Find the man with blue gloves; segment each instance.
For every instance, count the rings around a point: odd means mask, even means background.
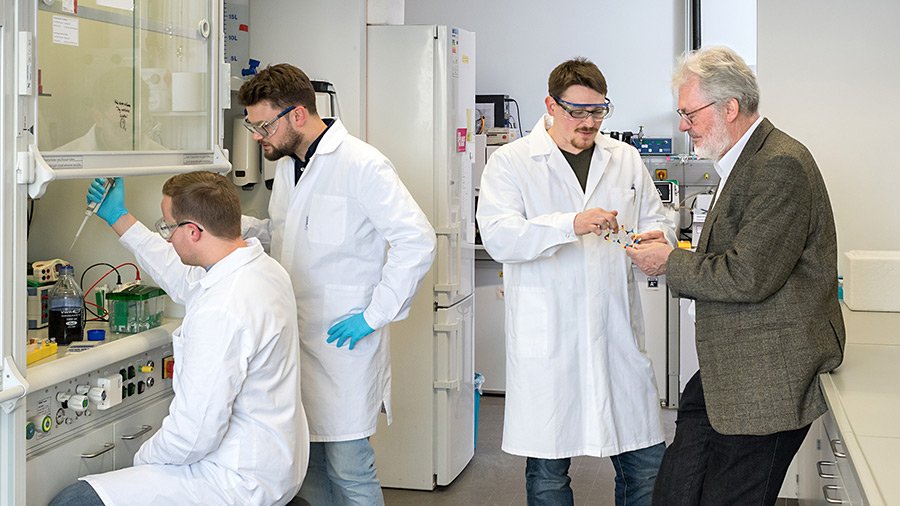
[[[50,505],[112,506],[121,505],[133,506],[167,504],[192,505],[285,505],[296,495],[306,470],[308,454],[308,429],[300,394],[299,346],[296,310],[288,275],[281,266],[266,254],[258,240],[240,238],[240,202],[234,185],[224,177],[205,171],[172,176],[163,187],[162,216],[152,232],[125,209],[123,183],[119,177],[104,200],[104,179],[94,180],[88,195],[89,202],[103,202],[96,213],[120,236],[120,243],[134,254],[139,265],[177,302],[185,305],[185,317],[172,336],[174,360],[173,401],[158,431],[141,446],[134,458],[134,466],[86,477],[62,491]]]
[[[302,372],[302,397],[310,425],[310,466],[299,497],[314,505],[383,505],[383,497],[375,471],[374,452],[367,438],[375,432],[380,410],[391,420],[389,323],[407,317],[412,297],[433,262],[436,241],[433,229],[385,156],[373,147],[350,135],[339,119],[322,119],[317,115],[315,93],[309,79],[300,69],[284,63],[266,68],[242,86],[238,97],[247,109],[244,124],[253,134],[268,160],[278,160],[266,221],[244,216],[244,236],[255,236],[270,244],[270,252],[291,275],[298,310]]]

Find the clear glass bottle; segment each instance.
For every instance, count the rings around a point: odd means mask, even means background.
[[[48,294],[49,304],[49,318],[48,337],[55,340],[58,345],[67,345],[74,341],[82,341],[84,333],[84,323],[85,317],[83,295],[81,290],[74,278],[74,268],[69,265],[59,266],[59,278]]]

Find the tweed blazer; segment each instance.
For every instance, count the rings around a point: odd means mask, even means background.
[[[695,252],[674,250],[667,262],[667,283],[678,295],[696,300],[696,345],[709,420],[715,430],[723,434],[762,435],[799,428],[809,424],[827,410],[817,375],[835,369],[843,359],[845,332],[837,295],[837,251],[834,218],[823,178],[811,154],[803,145],[763,119],[749,139],[706,220]]]

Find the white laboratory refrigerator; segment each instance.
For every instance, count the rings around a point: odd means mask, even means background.
[[[473,118],[474,102],[475,34],[448,26],[372,26],[367,28],[366,140],[383,152],[393,163],[401,178],[434,227],[438,238],[437,257],[414,299],[408,319],[391,325],[393,423],[388,427],[383,416],[372,442],[375,449],[377,472],[383,486],[426,490],[453,482],[474,455],[474,349],[473,345],[474,223],[472,168],[474,159]]]

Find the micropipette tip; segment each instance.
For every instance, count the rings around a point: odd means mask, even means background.
[[[71,251],[72,250],[80,235],[85,225],[90,217],[90,213],[86,215],[81,224],[77,232],[76,233],[72,243],[70,246],[69,251]]]

